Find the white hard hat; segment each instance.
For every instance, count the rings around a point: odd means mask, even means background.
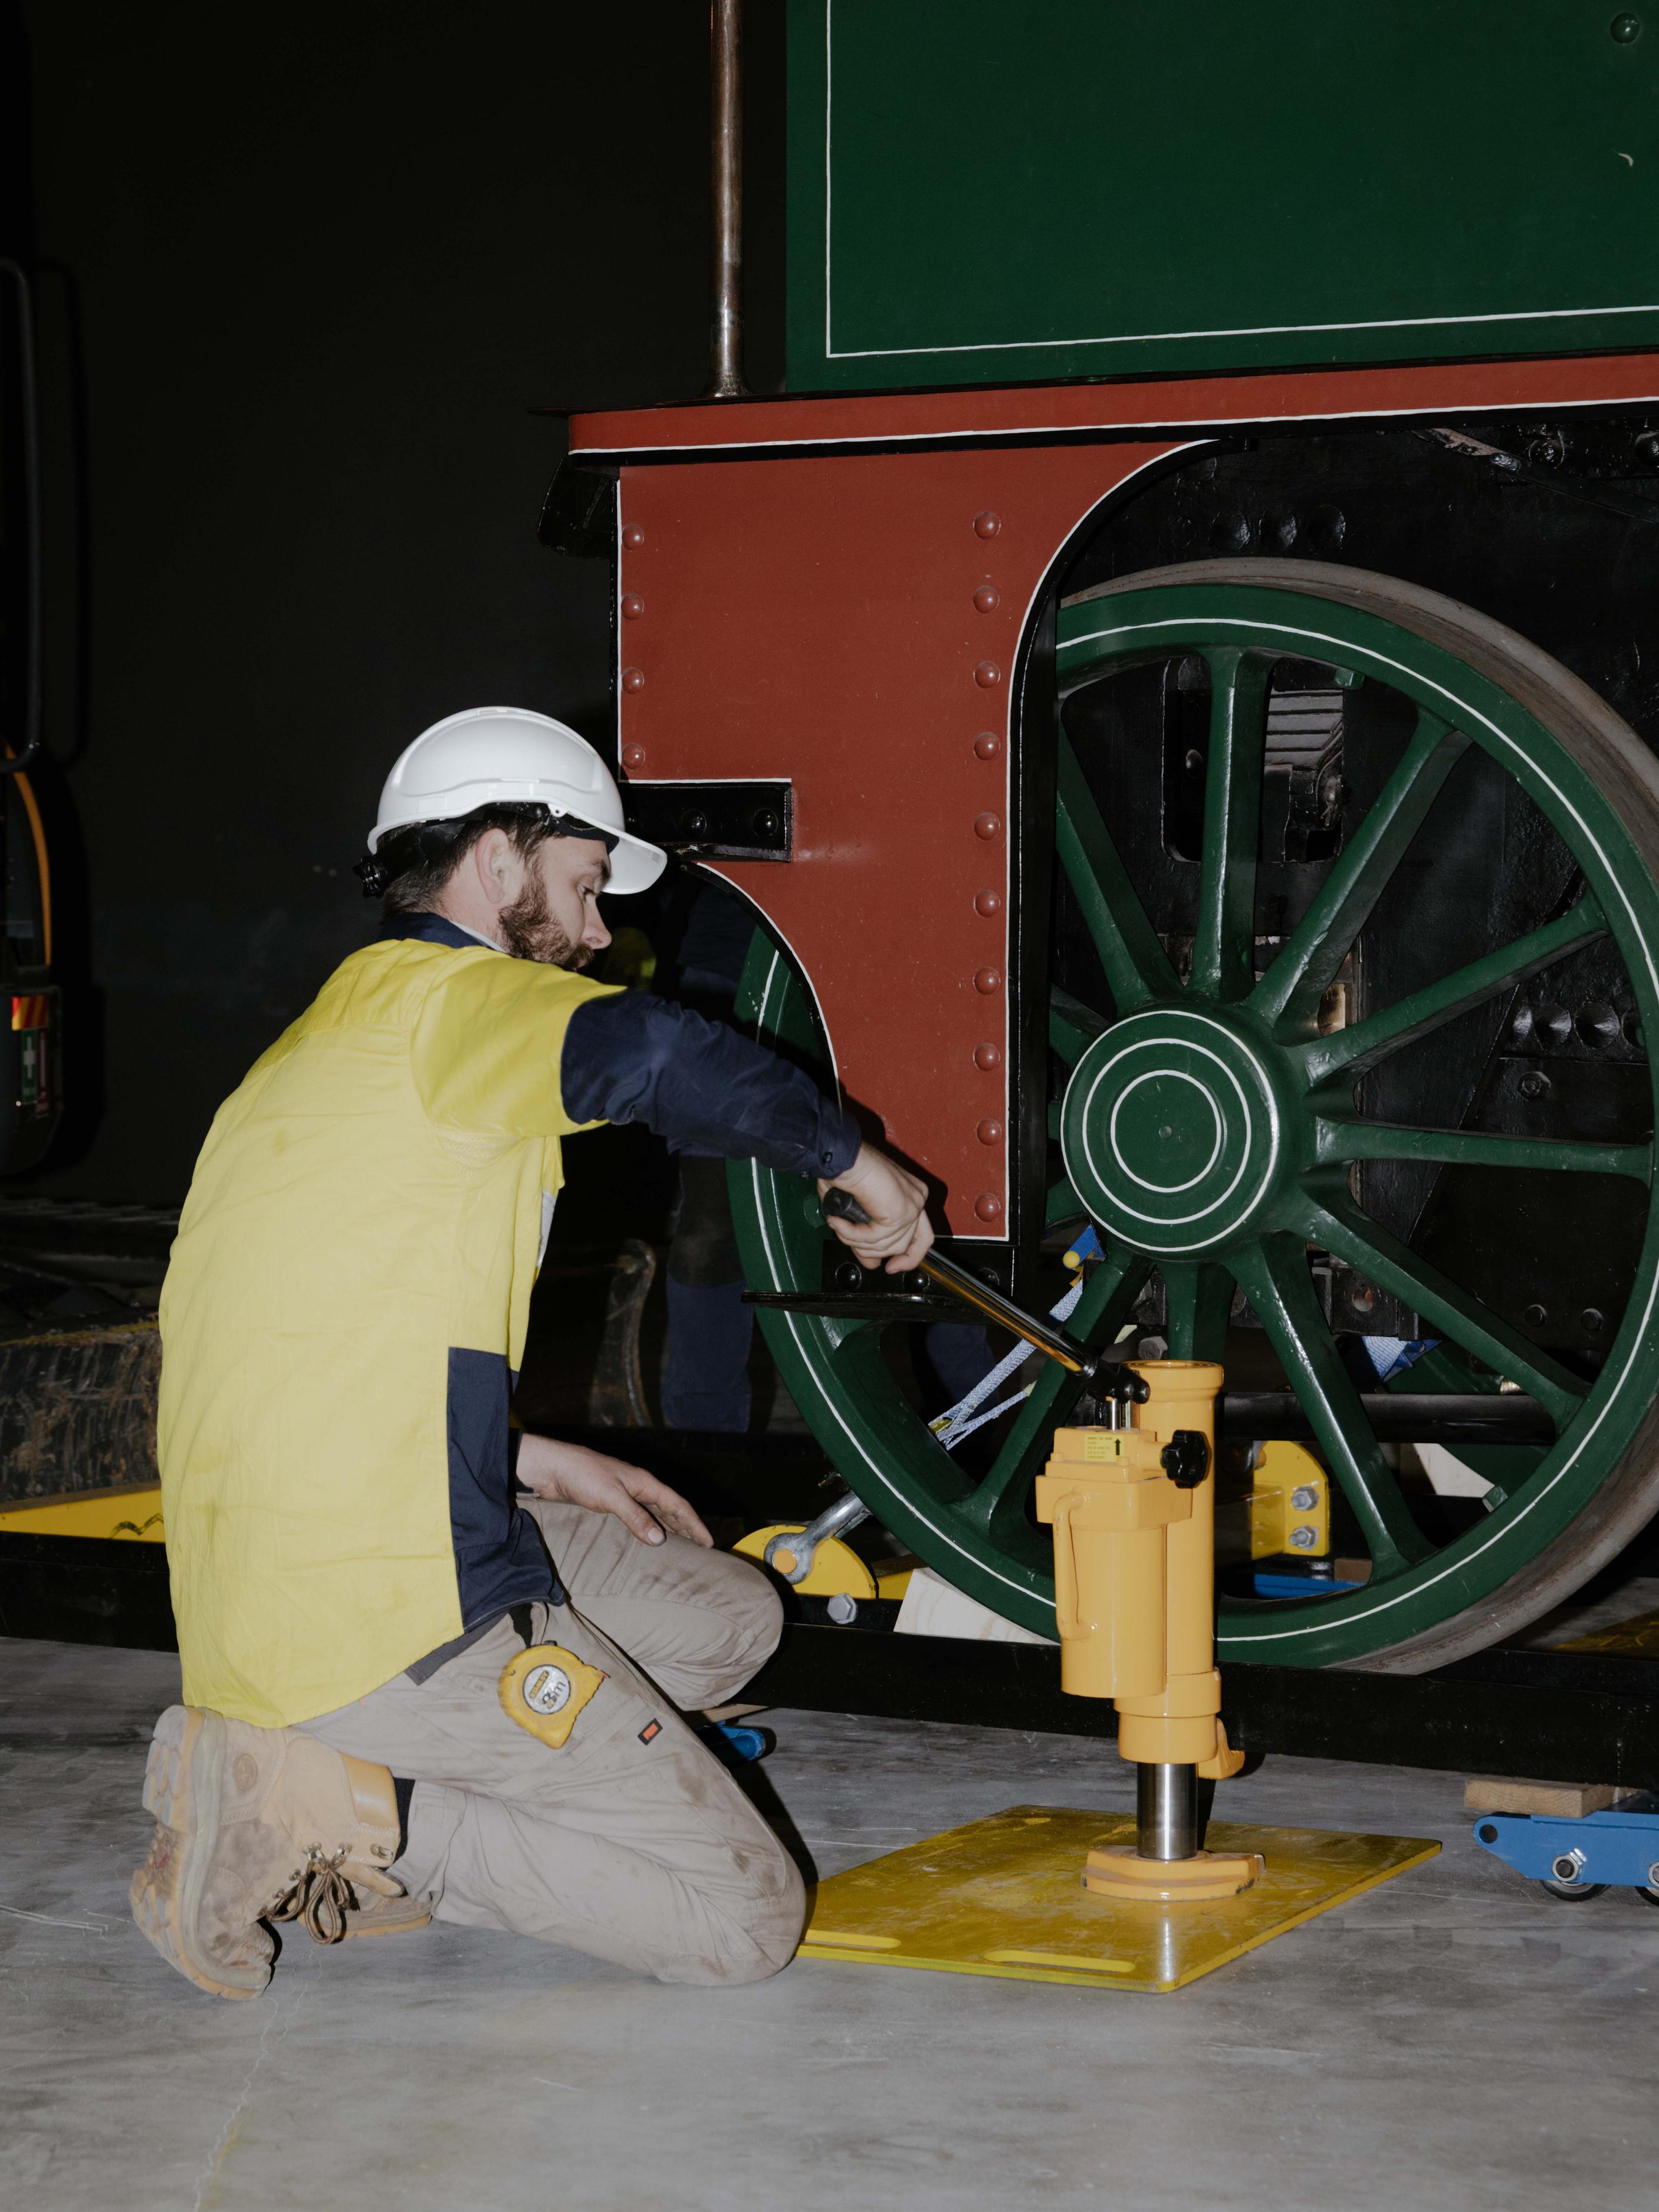
[[[596,750],[574,730],[547,715],[514,708],[487,707],[453,714],[425,730],[400,755],[384,786],[368,850],[375,852],[382,837],[416,823],[457,820],[488,804],[534,803],[614,841],[608,891],[622,894],[642,891],[655,881],[665,866],[665,852],[626,831],[618,787]]]

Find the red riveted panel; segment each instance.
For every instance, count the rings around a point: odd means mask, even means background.
[[[1028,615],[1057,551],[1103,496],[1171,447],[1160,445],[898,453],[623,468],[621,589],[641,605],[629,626],[620,707],[622,756],[638,780],[791,778],[794,787],[793,862],[722,864],[797,955],[816,992],[847,1096],[880,1115],[891,1143],[945,1182],[947,1224],[957,1235],[1001,1235],[1006,1206],[1008,719],[1011,684]]]

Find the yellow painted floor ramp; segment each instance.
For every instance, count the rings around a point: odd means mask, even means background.
[[[124,1538],[160,1543],[164,1540],[159,1485],[128,1485],[93,1492],[69,1493],[43,1499],[13,1501],[0,1506],[0,1534],[58,1535],[102,1539]]]
[[[1091,1845],[1134,1842],[1133,1815],[1023,1805],[935,1836],[822,1882],[800,1956],[1162,1994],[1182,1987],[1270,1940],[1438,1854],[1437,1841],[1211,1821],[1206,1843],[1216,1851],[1260,1851],[1267,1862],[1265,1877],[1238,1897],[1204,1905],[1124,1904],[1088,1893],[1082,1885],[1083,1860]]]

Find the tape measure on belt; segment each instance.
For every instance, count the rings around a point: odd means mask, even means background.
[[[531,1646],[516,1655],[502,1671],[497,1686],[500,1702],[510,1718],[552,1748],[564,1746],[578,1717],[607,1676],[557,1644],[542,1644]]]

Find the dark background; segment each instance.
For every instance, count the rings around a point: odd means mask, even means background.
[[[36,271],[46,511],[48,764],[37,781],[51,818],[69,1058],[67,1121],[45,1169],[14,1190],[176,1204],[216,1104],[375,921],[349,874],[395,754],[430,720],[472,703],[519,703],[557,714],[610,750],[609,570],[541,549],[536,526],[565,429],[534,408],[645,404],[692,397],[707,378],[708,15],[689,0],[632,0],[626,9],[507,0],[470,7],[372,0],[240,10],[180,0],[155,9],[88,0],[0,6],[4,250]],[[778,381],[781,9],[750,0],[747,92],[751,383]]]

